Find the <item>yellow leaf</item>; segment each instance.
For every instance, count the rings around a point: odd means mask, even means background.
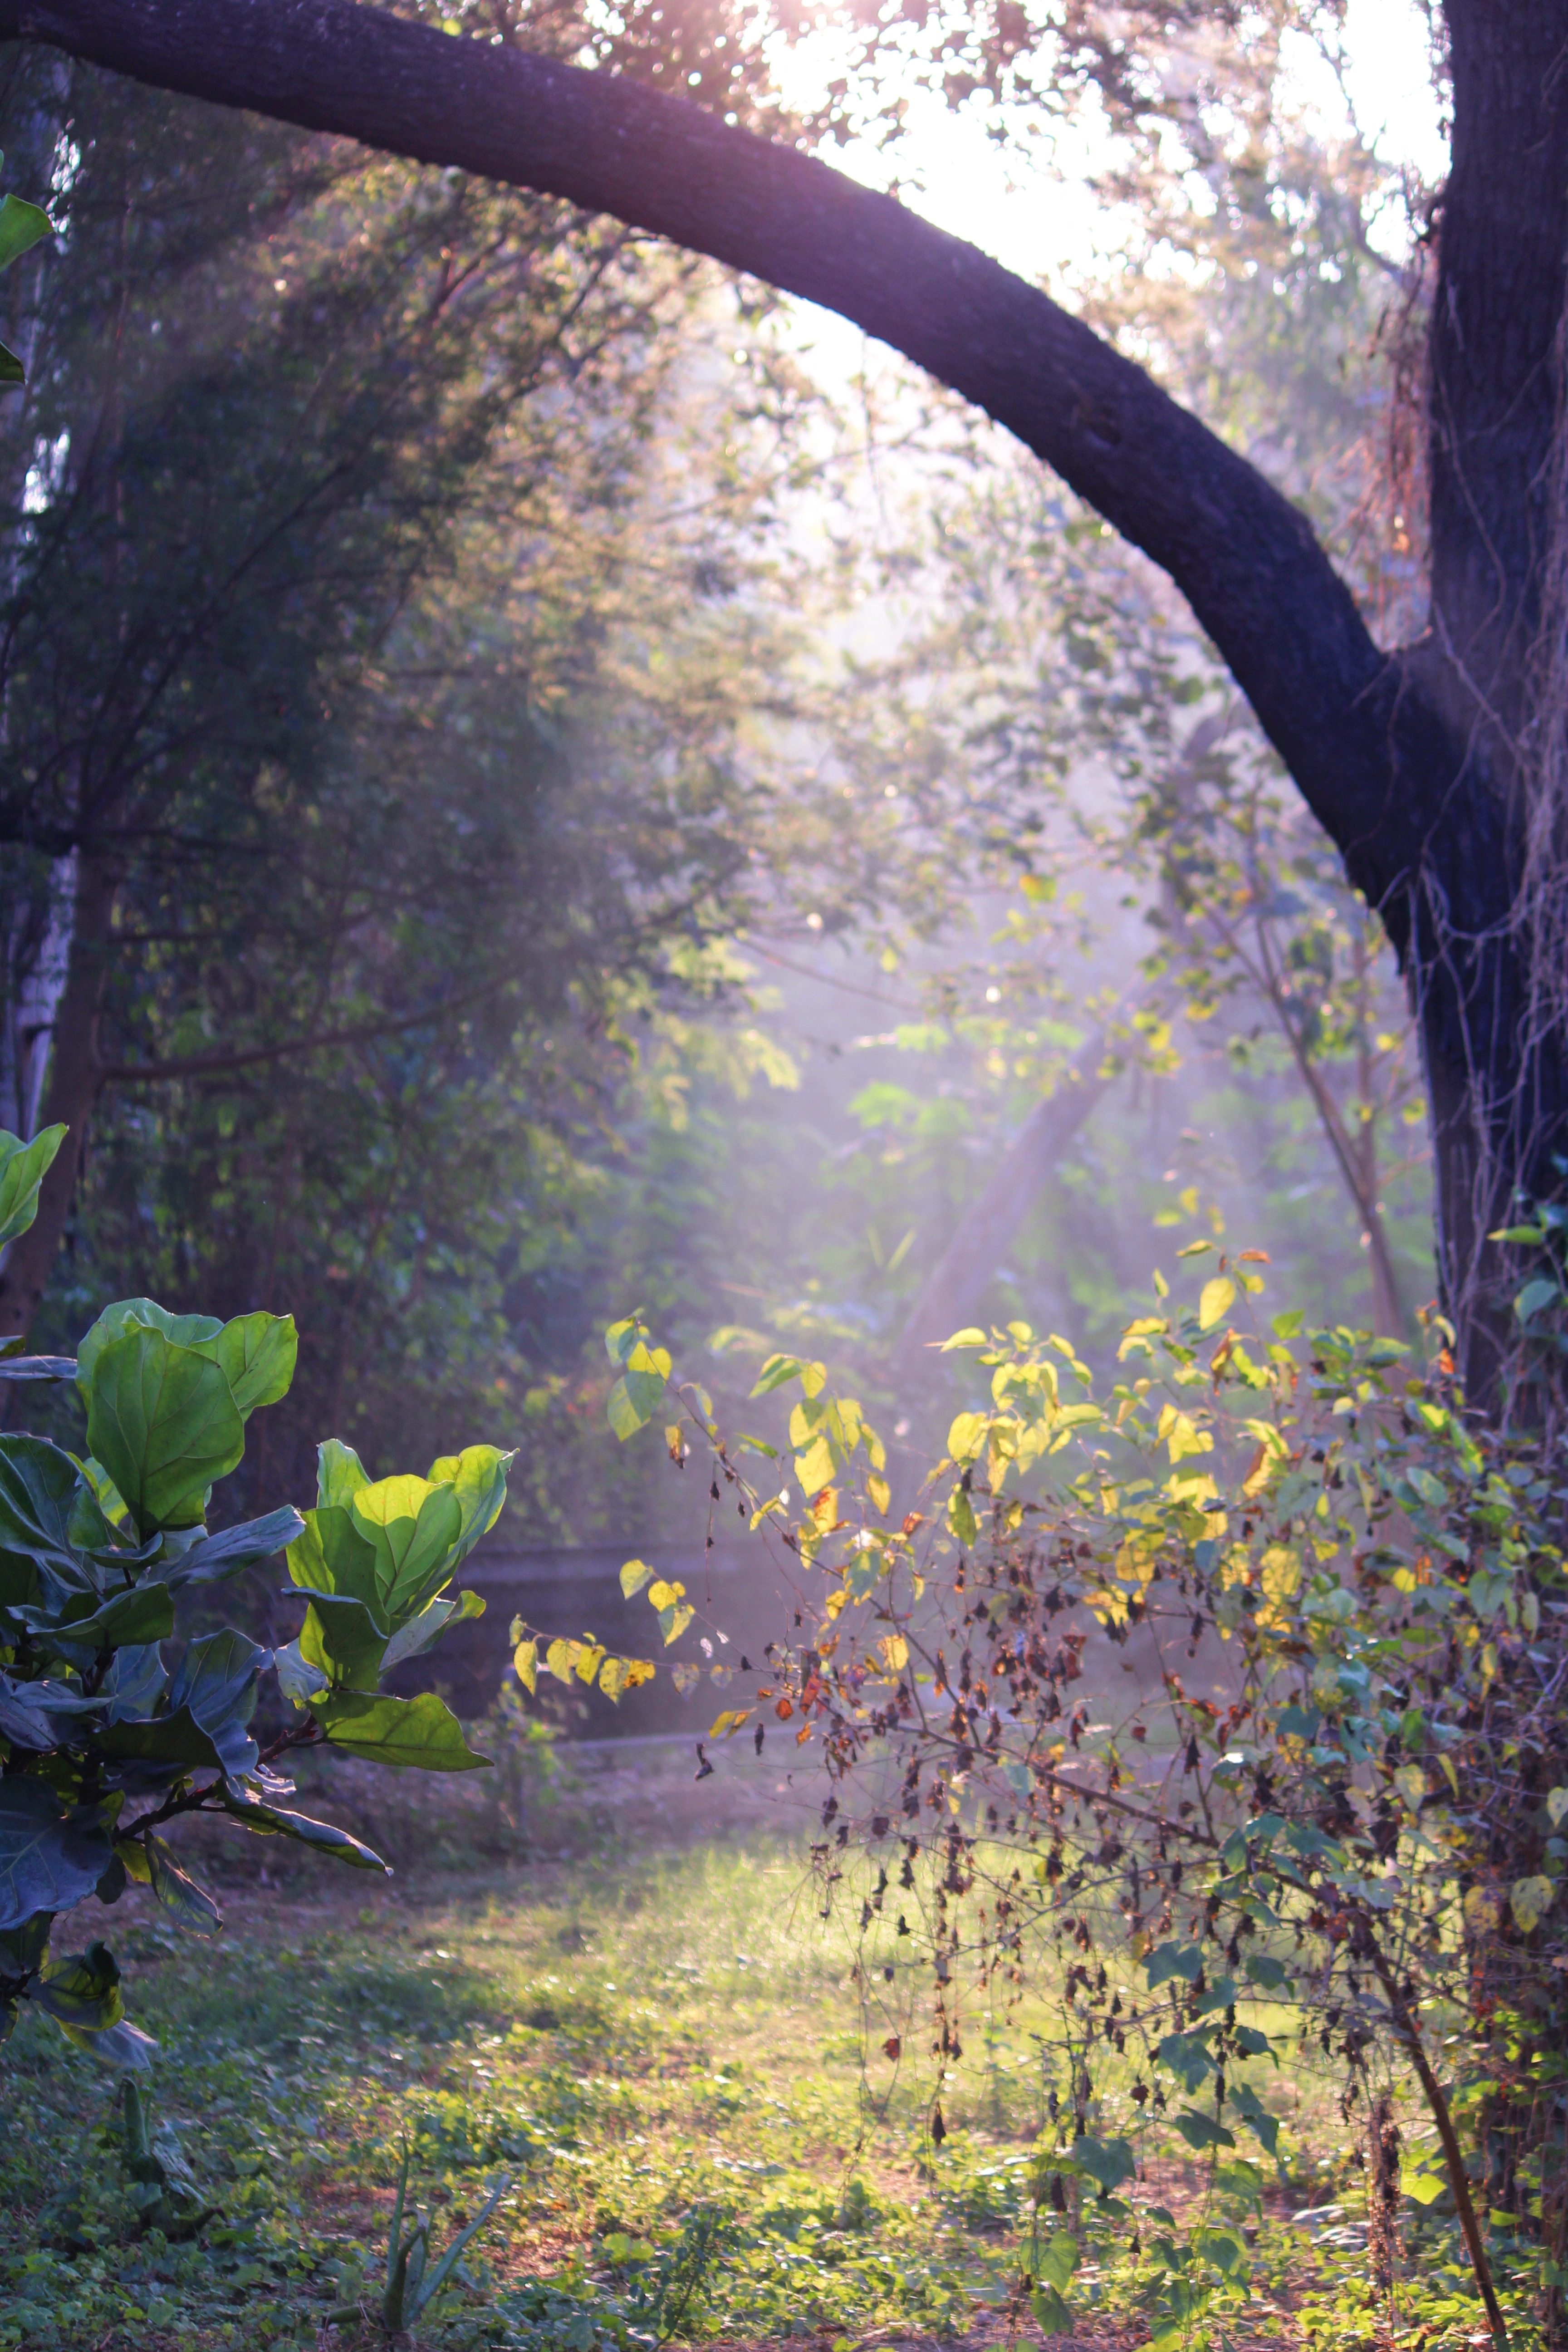
[[[1426,1775],[1418,1765],[1409,1764],[1399,1769],[1393,1775],[1394,1785],[1412,1812],[1418,1811],[1427,1793]]]
[[[962,1464],[973,1459],[979,1452],[984,1442],[988,1424],[988,1417],[972,1411],[961,1413],[953,1420],[948,1435],[947,1451],[953,1460]]]
[[[881,1639],[877,1645],[890,1674],[900,1673],[908,1664],[909,1651],[907,1640],[900,1634],[894,1633]]]
[[[531,1696],[536,1692],[537,1664],[537,1643],[531,1639],[519,1642],[514,1653],[513,1664],[519,1678]]]
[[[627,1684],[628,1662],[619,1657],[605,1656],[600,1668],[598,1686],[603,1694],[617,1705]]]
[[[842,1611],[849,1598],[847,1588],[840,1588],[827,1594],[824,1606],[825,1620],[830,1624]]]
[[[818,1434],[805,1452],[795,1457],[795,1472],[803,1493],[809,1496],[831,1484],[834,1469],[833,1451],[826,1436]]]
[[[723,1711],[715,1720],[708,1736],[710,1739],[731,1737],[750,1720],[752,1709]]]
[[[1462,1909],[1467,1929],[1473,1935],[1489,1934],[1496,1929],[1500,1915],[1500,1903],[1496,1894],[1488,1889],[1478,1886],[1470,1889],[1464,1897]]]
[[[682,1583],[667,1581],[660,1579],[649,1587],[647,1596],[651,1606],[658,1612],[663,1612],[684,1595],[685,1588]]]
[[[1568,1787],[1558,1786],[1552,1789],[1546,1797],[1545,1803],[1550,1822],[1554,1829],[1560,1825],[1568,1812]]]
[[[571,1682],[579,1645],[574,1642],[558,1638],[550,1643],[545,1654],[545,1663],[548,1670],[556,1679],[567,1684]]]
[[[1217,1325],[1228,1312],[1237,1296],[1235,1282],[1227,1276],[1215,1276],[1205,1284],[1200,1297],[1199,1313],[1200,1328],[1206,1331]]]
[[[619,1572],[621,1589],[625,1597],[630,1599],[646,1585],[653,1574],[652,1568],[639,1559],[633,1559],[624,1563]]]
[[[811,1515],[819,1531],[827,1532],[838,1523],[838,1496],[837,1488],[829,1486],[819,1491],[811,1506]]]
[[[578,1678],[584,1683],[592,1685],[605,1654],[604,1647],[594,1641],[592,1637],[587,1637],[578,1647],[578,1654],[574,1663]]]
[[[873,1474],[867,1480],[867,1489],[868,1496],[878,1515],[886,1516],[890,1505],[890,1486],[885,1477]]]
[[[667,1425],[664,1432],[667,1451],[671,1460],[679,1465],[686,1459],[689,1451],[679,1423]]]
[[[695,1612],[691,1605],[684,1601],[678,1601],[659,1612],[659,1622],[666,1647],[671,1645],[691,1622]]]
[[[970,1498],[961,1486],[954,1489],[948,1507],[948,1525],[961,1544],[973,1544],[977,1532],[977,1522]]]
[[[137,1884],[151,1885],[151,1867],[143,1843],[138,1840],[116,1841],[113,1849],[115,1855],[121,1863],[129,1878]]]
[[[653,1661],[640,1659],[627,1659],[623,1662],[626,1668],[626,1689],[635,1690],[656,1678],[657,1669]]]
[[[1520,1879],[1510,1888],[1510,1904],[1514,1917],[1523,1933],[1530,1934],[1552,1907],[1556,1891],[1553,1882],[1543,1874]]]

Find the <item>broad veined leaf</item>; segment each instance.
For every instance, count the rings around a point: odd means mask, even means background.
[[[105,1945],[95,1940],[86,1951],[47,1964],[31,1989],[30,1997],[54,2019],[82,2032],[100,2032],[119,2023],[123,2016],[123,2003],[119,1990],[120,1970],[112,1954]]]
[[[347,1595],[313,1594],[297,1643],[303,1665],[319,1670],[323,1680],[332,1685],[372,1691],[376,1687],[390,1641],[363,1602]]]
[[[1072,2160],[1080,2172],[1095,2181],[1103,2193],[1110,2194],[1123,2182],[1135,2177],[1136,2164],[1130,2142],[1121,2137],[1104,2141],[1089,2137],[1081,2137],[1074,2140],[1071,2151]]]
[[[619,1572],[620,1586],[624,1596],[628,1599],[633,1597],[647,1584],[654,1576],[654,1570],[641,1559],[634,1559],[624,1563]]]
[[[1552,1908],[1557,1891],[1552,1880],[1543,1875],[1521,1878],[1512,1885],[1510,1894],[1510,1908],[1522,1933],[1531,1934]]]
[[[166,1685],[168,1678],[157,1643],[122,1646],[116,1652],[100,1685],[100,1692],[109,1702],[108,1723],[112,1724],[130,1718],[150,1717]]]
[[[228,1815],[254,1834],[278,1834],[303,1843],[355,1866],[391,1874],[390,1867],[368,1847],[341,1828],[256,1799],[242,1788],[230,1787],[226,1792],[225,1802]]]
[[[1059,2293],[1065,2293],[1079,2262],[1079,2247],[1069,2232],[1058,2230],[1039,2250],[1036,2262],[1037,2276]]]
[[[354,1526],[375,1551],[377,1583],[384,1612],[393,1627],[422,1610],[452,1574],[452,1554],[462,1522],[462,1510],[455,1489],[406,1475],[370,1484],[356,1494],[350,1508]]]
[[[73,1815],[48,1783],[26,1774],[0,1779],[0,1933],[20,1927],[37,1912],[68,1910],[92,1892],[113,1855],[110,1836],[92,1814]]]
[[[126,2020],[104,2030],[89,2032],[59,2020],[60,2030],[68,2040],[103,2063],[118,2069],[148,2070],[159,2045],[156,2040]]]
[[[137,1328],[158,1331],[175,1345],[193,1347],[216,1339],[224,1328],[220,1318],[204,1315],[174,1316],[150,1298],[140,1297],[116,1302],[104,1309],[78,1346],[78,1384],[85,1402],[89,1399],[94,1366],[103,1348]]]
[[[483,1768],[490,1761],[468,1748],[457,1719],[439,1698],[429,1693],[409,1699],[359,1693],[342,1693],[311,1701],[311,1712],[334,1747],[385,1765],[452,1772]]]
[[[1071,2311],[1056,2287],[1047,2282],[1036,2287],[1030,2297],[1030,2307],[1035,2320],[1042,2334],[1047,2336],[1068,2332],[1074,2325]]]
[[[174,1590],[191,1583],[219,1581],[288,1549],[302,1534],[305,1522],[292,1507],[284,1507],[201,1539],[172,1559],[160,1562],[160,1575]]]
[[[220,1932],[223,1919],[215,1900],[181,1868],[170,1846],[150,1832],[143,1841],[152,1890],[158,1903],[184,1931],[205,1938]]]
[[[1239,2118],[1255,2135],[1269,2157],[1277,2157],[1279,2120],[1269,2114],[1250,2086],[1232,2083],[1228,2093],[1229,2104]]]
[[[483,1615],[486,1605],[483,1597],[470,1589],[452,1598],[437,1598],[417,1616],[403,1624],[388,1642],[381,1670],[385,1673],[410,1657],[424,1654],[451,1627]]]
[[[54,234],[53,225],[43,209],[16,195],[9,194],[0,205],[0,270],[6,268],[45,237]],[[52,1137],[55,1142],[43,1165],[47,1168],[67,1129],[61,1127],[43,1130],[34,1145]],[[15,1143],[17,1139],[8,1136],[4,1139]],[[12,1235],[5,1234],[0,1237],[8,1240]]]
[[[201,1517],[209,1486],[236,1467],[244,1452],[244,1426],[221,1369],[206,1358],[139,1325],[102,1348],[93,1364],[87,1433],[93,1455],[104,1465],[142,1530],[194,1524]]]
[[[322,1669],[306,1663],[301,1655],[300,1643],[297,1640],[277,1650],[274,1664],[278,1682],[284,1697],[297,1706],[304,1707],[314,1696],[327,1688],[327,1676]]]
[[[356,1526],[348,1505],[326,1505],[306,1513],[300,1535],[288,1546],[287,1561],[292,1583],[305,1591],[344,1594],[365,1604],[384,1633],[393,1630],[384,1604],[375,1546]]]
[[[348,1507],[356,1494],[372,1483],[354,1450],[335,1439],[323,1442],[318,1448],[318,1506]]]
[[[616,1704],[626,1692],[634,1691],[656,1678],[657,1669],[653,1661],[643,1659],[611,1656],[605,1658],[600,1671],[599,1688]]]
[[[254,1765],[258,1751],[246,1731],[256,1705],[258,1675],[270,1661],[272,1653],[233,1628],[226,1628],[190,1642],[170,1685],[168,1701],[171,1712],[187,1708],[194,1722],[210,1738],[229,1777],[237,1777]]]
[[[173,1776],[184,1769],[229,1769],[212,1736],[195,1720],[188,1707],[182,1706],[150,1719],[131,1717],[108,1725],[96,1742],[111,1760],[122,1763],[140,1763],[168,1769]],[[257,1753],[253,1742],[243,1742],[252,1760]]]
[[[71,1717],[104,1711],[109,1702],[102,1696],[84,1696],[65,1684],[51,1680],[17,1681],[0,1670],[0,1735],[14,1745],[44,1753],[68,1736]]]
[[[231,1319],[211,1339],[197,1343],[197,1350],[214,1360],[226,1375],[236,1407],[243,1423],[255,1410],[279,1401],[289,1391],[297,1363],[298,1339],[294,1318],[258,1311]]]
[[[658,1408],[671,1369],[671,1360],[667,1349],[651,1348],[639,1338],[622,1359],[626,1368],[612,1390],[606,1408],[610,1427],[624,1441],[647,1423]]]
[[[1173,2118],[1176,2129],[1191,2147],[1200,2151],[1215,2147],[1234,2148],[1234,2136],[1215,2117],[1188,2107]]]
[[[427,1476],[431,1486],[449,1485],[458,1497],[461,1517],[450,1563],[455,1570],[495,1523],[506,1501],[508,1475],[516,1453],[477,1444],[454,1456],[440,1457],[431,1465]]]
[[[160,1580],[149,1580],[119,1592],[88,1614],[62,1617],[54,1630],[61,1643],[97,1652],[156,1643],[174,1631],[174,1603],[168,1586]]]
[[[79,1557],[80,1550],[110,1550],[114,1534],[85,1485],[79,1465],[69,1454],[39,1437],[18,1434],[0,1437],[0,1563],[12,1562],[28,1578],[41,1570],[58,1603],[70,1592],[93,1592],[99,1588],[93,1568]],[[79,1507],[88,1506],[85,1524]]]
[[[1228,1312],[1237,1296],[1236,1283],[1227,1276],[1215,1276],[1204,1286],[1199,1303],[1199,1328],[1205,1332],[1216,1326]]]
[[[36,1217],[39,1187],[68,1129],[61,1124],[47,1128],[25,1146],[16,1136],[0,1130],[0,1247],[30,1227]],[[39,235],[48,232],[47,220],[37,208],[8,196],[0,206],[0,269],[16,255],[5,251],[7,223],[29,215],[44,224]]]

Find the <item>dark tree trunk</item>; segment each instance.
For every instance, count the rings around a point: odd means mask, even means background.
[[[1433,627],[1417,646],[1381,651],[1304,519],[1258,473],[1081,323],[978,252],[795,150],[769,144],[675,97],[479,39],[452,37],[347,0],[0,0],[0,35],[41,40],[145,81],[535,189],[658,233],[841,313],[903,352],[1006,425],[1180,585],[1359,887],[1383,913],[1411,983],[1426,1055],[1438,1175],[1440,1268],[1472,1392],[1494,1393],[1507,1352],[1509,1267],[1485,1239],[1519,1187],[1539,1195],[1564,1189],[1552,1158],[1568,1145],[1567,994],[1535,950],[1528,846],[1543,839],[1523,748],[1541,714],[1532,699],[1553,527],[1568,178],[1568,0],[1447,0],[1454,69],[1454,169],[1443,213],[1432,368]]]

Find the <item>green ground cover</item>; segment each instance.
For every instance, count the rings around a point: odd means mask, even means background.
[[[316,1868],[278,1887],[231,1877],[219,1942],[179,1941],[136,1894],[114,1916],[137,2014],[159,2037],[154,2126],[175,2135],[208,2220],[193,2236],[138,2226],[113,2075],[70,2050],[46,2020],[26,2014],[5,2054],[8,2167],[0,2212],[0,2347],[258,2347],[371,2344],[401,2150],[440,2247],[504,2174],[512,2183],[459,2275],[421,2323],[420,2342],[595,2351],[664,2341],[810,2339],[826,2348],[944,2337],[1037,2343],[1054,2306],[1020,2294],[1022,2271],[1064,2292],[1075,2336],[1098,2345],[1373,2344],[1387,2333],[1370,2290],[1357,2138],[1304,2063],[1258,2084],[1281,2125],[1278,2161],[1199,2160],[1132,2096],[1133,2060],[1098,2059],[1090,2131],[1134,2149],[1141,2171],[1109,2198],[1054,2165],[1046,2011],[974,1994],[959,2061],[936,2083],[926,1964],[901,1958],[894,1923],[861,1947],[850,1902],[825,1924],[802,1846],[752,1821],[675,1818],[676,1781],[664,1832],[656,1782],[623,1817],[568,1779],[533,1825],[531,1855],[483,1848],[475,1816],[445,1841],[447,1867],[404,1869],[389,1883]],[[1407,2209],[1399,2340],[1458,2348],[1480,2332],[1460,2250],[1441,2209]],[[442,1851],[434,1822],[404,1845]]]

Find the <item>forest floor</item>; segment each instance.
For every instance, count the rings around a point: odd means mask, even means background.
[[[1404,2344],[1454,2352],[1487,2342],[1450,2223],[1410,2207],[1394,2315],[1371,2294],[1358,2131],[1304,2065],[1257,2076],[1282,2126],[1276,2162],[1205,2168],[1131,2100],[1131,2067],[1097,2062],[1092,2129],[1136,2148],[1139,2176],[1110,2201],[1051,2189],[1048,2069],[1029,2009],[976,1991],[942,2082],[930,2052],[930,1965],[900,1960],[894,1927],[872,1948],[858,1938],[858,1894],[826,1921],[786,1781],[747,1780],[731,1766],[693,1789],[690,1748],[652,1748],[534,1769],[527,1836],[506,1815],[524,1793],[517,1772],[500,1795],[405,1794],[345,1808],[400,1864],[389,1881],[258,1841],[204,1853],[226,1913],[223,1937],[199,1945],[167,1927],[143,1890],[72,1917],[81,1943],[103,1934],[121,1959],[129,2014],[161,2039],[149,2092],[157,2127],[175,2136],[210,2218],[189,2238],[135,2229],[115,2080],[26,2011],[0,2070],[5,2157],[0,2200],[0,2347],[14,2352],[368,2347],[384,2341],[377,2315],[402,2150],[437,2251],[504,2177],[500,2205],[413,2338],[421,2345],[597,2352],[688,2340],[739,2348],[793,2337],[827,2352],[1041,2342],[1041,2318],[1018,2281],[1056,2271],[1067,2296],[1055,2344],[1112,2352],[1144,2344],[1237,2352]]]

